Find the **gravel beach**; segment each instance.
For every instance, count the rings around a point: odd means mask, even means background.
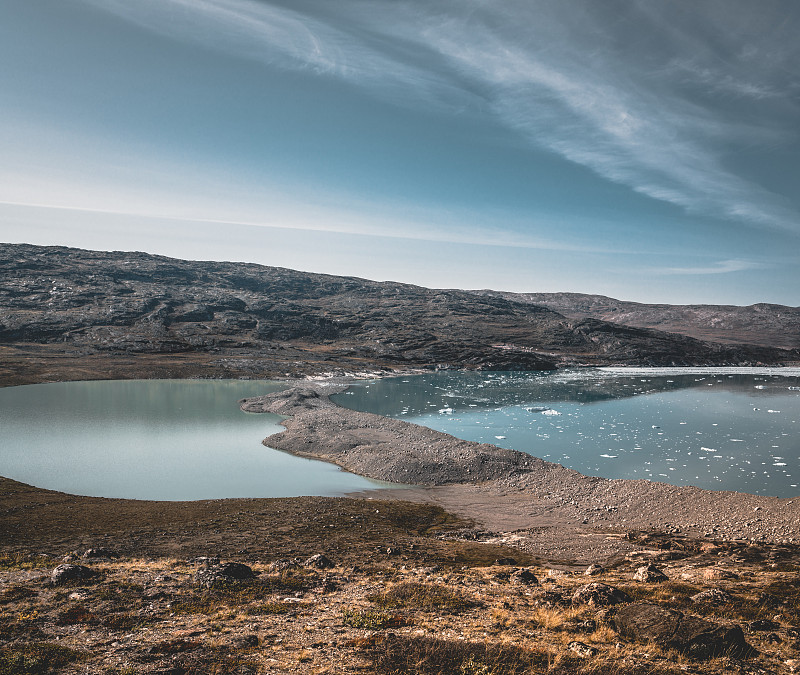
[[[345,390],[346,384],[320,382],[306,383],[277,393],[241,401],[241,408],[248,412],[269,412],[286,416],[285,431],[264,439],[264,445],[301,456],[327,461],[366,477],[400,484],[397,488],[358,495],[433,503],[481,525],[471,536],[512,544],[540,557],[586,562],[612,559],[634,550],[625,534],[631,531],[653,529],[695,537],[777,543],[800,542],[800,498],[787,499],[675,486],[643,480],[614,480],[592,477],[520,452],[465,440],[403,421],[340,408],[328,396]]]

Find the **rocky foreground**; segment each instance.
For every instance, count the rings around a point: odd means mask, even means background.
[[[315,274],[242,263],[184,261],[140,253],[88,251],[58,247],[0,244],[0,381],[6,383],[116,377],[276,377],[382,370],[459,367],[501,370],[537,370],[584,364],[693,365],[766,365],[800,361],[800,352],[761,345],[719,344],[672,333],[611,323],[591,318],[569,318],[546,307],[515,298],[481,296],[462,290],[435,290],[404,284]]]
[[[511,546],[475,541],[475,524],[449,515],[439,507],[409,502],[338,498],[254,499],[159,503],[79,497],[38,489],[0,478],[0,673],[177,674],[359,673],[435,675],[492,674],[499,675],[641,675],[791,673],[800,671],[800,549],[794,545],[755,544],[631,529],[624,533],[598,529],[596,536],[625,544],[624,553],[603,565],[539,559]]]

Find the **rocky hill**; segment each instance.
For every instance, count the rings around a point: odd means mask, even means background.
[[[604,296],[574,293],[516,293],[483,290],[475,292],[484,297],[499,297],[518,302],[525,302],[549,308],[573,319],[592,318],[624,325],[677,333],[700,339],[727,344],[747,344],[794,349],[800,348],[800,308],[774,304],[760,303],[748,306],[718,305],[680,305],[650,304],[622,301]]]
[[[764,346],[722,345],[683,336],[587,318],[571,318],[528,301],[455,290],[434,290],[411,285],[315,274],[252,264],[186,261],[139,253],[89,251],[59,247],[2,244],[0,248],[0,344],[7,369],[17,357],[26,359],[26,372],[31,373],[31,353],[52,359],[80,356],[85,364],[100,357],[136,357],[139,364],[203,362],[203,370],[190,366],[162,374],[263,375],[305,374],[347,368],[475,367],[499,369],[549,369],[560,365],[613,363],[663,365],[722,364],[772,364],[798,359],[799,354]]]

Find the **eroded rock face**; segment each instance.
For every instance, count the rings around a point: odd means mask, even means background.
[[[738,626],[725,626],[695,617],[687,616],[680,612],[649,603],[636,603],[620,608],[612,619],[617,631],[623,638],[640,642],[653,642],[660,646],[674,648],[694,658],[710,658],[715,656],[728,655],[742,657],[752,656],[756,651],[746,643],[742,629]]]

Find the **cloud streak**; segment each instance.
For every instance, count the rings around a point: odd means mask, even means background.
[[[765,268],[765,264],[743,260],[723,260],[708,266],[698,267],[674,267],[658,268],[651,270],[653,273],[665,275],[713,275],[739,272]]]
[[[491,116],[496,122],[516,132],[532,145],[544,148],[650,198],[673,204],[688,212],[794,232],[800,228],[798,213],[787,200],[732,170],[725,161],[730,152],[747,147],[796,141],[800,83],[795,64],[800,62],[800,50],[794,40],[774,40],[775,30],[789,31],[800,22],[799,12],[785,3],[707,2],[687,14],[652,2],[561,2],[555,1],[488,3],[477,0],[443,0],[435,5],[417,0],[387,3],[341,0],[335,4],[302,0],[290,3],[232,0],[85,0],[150,30],[281,68],[302,70],[356,85],[379,97],[419,107]],[[767,25],[770,13],[784,12]]]

